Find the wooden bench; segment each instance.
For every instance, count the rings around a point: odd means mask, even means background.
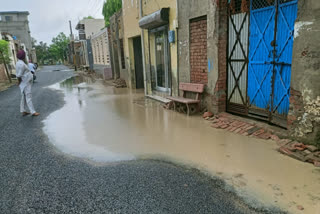
[[[171,96],[167,97],[168,99],[172,101],[174,106],[174,110],[176,110],[176,103],[181,103],[186,105],[187,109],[187,115],[190,115],[190,106],[192,105],[196,105],[196,110],[199,111],[200,111],[200,105],[201,99],[200,94],[203,93],[204,89],[204,85],[202,84],[184,83],[180,83],[179,86],[179,90],[183,91],[182,92],[182,96],[178,97],[173,97]],[[196,98],[195,99],[187,98],[186,97],[186,92],[191,92],[196,94]]]

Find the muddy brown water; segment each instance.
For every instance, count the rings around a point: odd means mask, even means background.
[[[100,81],[95,82],[88,78],[77,77],[69,79],[61,83],[50,86],[51,89],[64,91],[65,99],[64,107],[50,115],[44,122],[44,130],[53,144],[59,149],[65,153],[99,162],[111,162],[144,158],[161,159],[197,168],[211,175],[222,178],[241,196],[251,204],[260,206],[276,206],[284,209],[292,213],[301,213],[320,214],[320,170],[309,164],[300,162],[280,154],[276,151],[277,147],[275,142],[262,140],[211,128],[209,122],[204,120],[199,116],[186,117],[186,115],[163,109],[159,103],[149,99],[144,99],[143,90],[117,89]],[[302,205],[304,210],[298,210],[297,205]]]

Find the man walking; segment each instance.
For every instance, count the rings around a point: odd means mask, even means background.
[[[21,49],[17,54],[18,62],[17,60],[16,67],[16,71],[18,80],[18,84],[20,88],[22,96],[20,106],[20,112],[21,112],[23,116],[25,116],[31,113],[33,115],[31,116],[36,116],[41,115],[35,111],[32,101],[32,96],[31,89],[33,80],[33,76],[24,61],[25,59],[25,52]],[[30,111],[30,113],[26,111],[26,107],[28,107]]]
[[[36,77],[35,73],[36,67],[32,62],[30,59],[28,65],[29,70],[33,75],[33,83],[36,79]]]

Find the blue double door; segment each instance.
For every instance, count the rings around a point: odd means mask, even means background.
[[[291,75],[292,53],[294,34],[294,26],[297,15],[297,0],[251,0],[250,5],[249,46],[248,61],[248,83],[247,87],[248,113],[255,116],[266,118],[271,122],[282,126],[286,126],[286,119],[289,109],[290,83]]]

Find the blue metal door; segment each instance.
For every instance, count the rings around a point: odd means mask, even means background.
[[[297,14],[297,0],[251,0],[250,9],[249,61],[248,74],[248,92],[249,113],[260,117],[265,118],[274,123],[282,126],[286,126],[286,118],[289,108],[290,83],[291,75],[291,68],[294,24]]]

